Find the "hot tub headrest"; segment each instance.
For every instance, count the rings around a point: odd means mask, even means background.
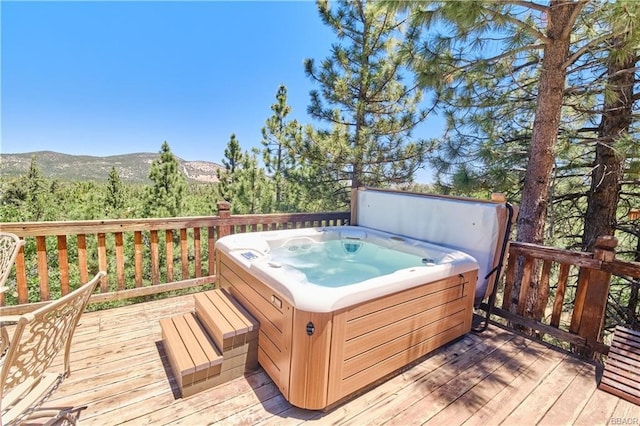
[[[367,236],[367,235],[366,231],[357,229],[341,229],[339,235],[340,235],[340,239],[359,240],[365,240]]]

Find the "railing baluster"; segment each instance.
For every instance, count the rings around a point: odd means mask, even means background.
[[[152,285],[156,285],[159,284],[159,245],[158,234],[157,230],[150,230],[150,244],[151,266],[151,277]]]
[[[142,287],[143,281],[143,254],[142,231],[134,231],[134,244],[135,282],[135,287]]]
[[[188,250],[187,231],[186,227],[180,230],[180,236],[181,258],[181,265],[182,279],[185,280],[189,278]]]
[[[208,254],[208,275],[214,275],[215,271],[215,249],[214,251],[215,243],[215,229],[213,226],[209,226],[207,234]]]
[[[559,326],[563,310],[564,302],[564,298],[566,290],[567,282],[569,273],[570,265],[565,263],[561,263],[559,268],[558,277],[558,282],[555,295],[553,308],[552,315],[550,323],[553,327],[559,328]]]
[[[122,232],[117,232],[114,234],[115,238],[115,245],[116,267],[116,273],[118,290],[125,290],[125,271],[124,248],[124,240]]]
[[[170,282],[174,280],[174,262],[173,239],[173,230],[167,229],[165,232],[165,237],[166,259],[166,267],[167,281]]]
[[[108,272],[108,265],[106,245],[106,233],[97,233],[98,247],[98,262],[100,270]],[[107,276],[100,282],[101,293],[105,293],[109,292]]]
[[[28,303],[28,288],[26,272],[26,267],[24,250],[24,246],[21,247],[15,262],[16,274],[16,283],[17,287],[18,303],[23,304]]]
[[[198,278],[202,276],[201,251],[201,241],[200,228],[195,226],[193,230],[194,246],[194,262],[195,264],[194,269],[195,277]]]
[[[520,292],[518,296],[518,305],[517,314],[524,316],[525,310],[527,303],[527,299],[529,292],[532,272],[534,264],[534,258],[529,256],[525,256],[525,260],[523,269],[522,282],[520,288]]]
[[[88,282],[89,278],[88,269],[88,261],[86,243],[86,234],[77,234],[78,263],[80,279],[82,283]]]
[[[538,295],[538,299],[536,308],[536,312],[545,312],[546,308],[549,298],[549,291],[550,273],[553,262],[549,259],[545,259],[542,263],[542,269],[540,273],[539,288]]]
[[[61,294],[64,295],[68,294],[70,290],[69,285],[70,280],[69,275],[68,251],[67,246],[67,240],[66,235],[58,235],[57,239],[58,259],[59,265]]]
[[[579,328],[585,301],[587,288],[590,274],[590,269],[580,267],[578,275],[578,280],[574,303],[574,306],[569,331],[576,334]]]
[[[46,301],[50,300],[49,287],[49,275],[47,262],[46,245],[46,237],[42,236],[36,236],[36,244],[37,256],[39,281],[40,295],[40,301]]]

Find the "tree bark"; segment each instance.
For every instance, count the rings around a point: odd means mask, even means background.
[[[544,232],[549,200],[549,190],[553,172],[557,138],[563,101],[563,94],[565,86],[567,61],[569,52],[570,38],[578,11],[583,7],[583,3],[563,0],[552,0],[549,6],[547,17],[547,31],[534,120],[528,165],[525,174],[522,198],[517,226],[517,241],[541,244],[544,242]],[[513,294],[517,296],[522,286],[528,295],[524,312],[526,316],[536,319],[542,318],[548,297],[548,288],[542,288],[536,273],[532,273],[530,282],[524,283],[517,279]],[[518,264],[517,277],[522,278],[522,264]],[[511,311],[515,312],[517,301],[512,301]]]
[[[583,239],[583,250],[592,251],[597,237],[603,235],[614,235],[616,224],[616,214],[620,190],[620,183],[623,177],[623,164],[624,158],[616,148],[616,143],[622,136],[627,135],[632,121],[633,111],[633,95],[635,55],[631,55],[621,63],[611,59],[608,65],[608,89],[614,93],[605,97],[605,103],[598,131],[598,140],[596,145],[594,162],[591,177],[591,182],[585,219]]]

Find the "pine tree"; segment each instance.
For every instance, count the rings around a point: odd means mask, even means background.
[[[26,190],[25,197],[25,206],[28,213],[28,220],[35,221],[40,221],[45,220],[47,204],[47,195],[48,193],[45,180],[38,165],[36,156],[33,156],[26,177],[25,186]]]
[[[426,142],[412,139],[412,130],[427,117],[426,111],[419,109],[422,93],[415,87],[410,87],[402,83],[403,68],[398,53],[397,39],[404,23],[395,19],[395,13],[377,8],[373,2],[361,0],[353,1],[342,0],[330,6],[328,1],[318,1],[318,9],[323,22],[335,32],[340,42],[332,47],[332,54],[318,65],[311,59],[305,60],[305,72],[321,89],[311,91],[311,102],[308,111],[311,116],[331,125],[331,129],[307,134],[312,139],[306,142],[307,151],[301,154],[306,161],[320,162],[317,167],[325,169],[327,178],[339,185],[340,192],[325,196],[348,199],[349,187],[368,186],[386,186],[411,182],[418,167],[422,165],[427,148]]]
[[[633,146],[633,104],[638,98],[633,75],[637,61],[637,2],[553,1],[547,5],[507,0],[502,2],[402,2],[416,25],[409,33],[409,55],[423,86],[434,89],[434,98],[448,119],[447,131],[433,161],[439,172],[441,188],[458,192],[499,190],[511,192],[511,199],[522,196],[518,239],[535,242],[560,243],[572,247],[580,245],[589,250],[598,235],[613,233],[617,220],[625,214],[616,208],[619,193],[631,198],[631,191],[621,191],[623,166],[632,164]],[[526,313],[539,319],[546,306],[548,288],[531,281],[523,284],[531,289]],[[422,38],[417,36],[424,27],[430,31]],[[591,175],[590,189],[586,178]],[[634,206],[633,199],[625,202]]]
[[[160,157],[152,162],[149,177],[154,184],[148,189],[144,213],[147,217],[176,217],[180,215],[182,210],[182,203],[186,185],[185,179],[179,170],[179,164],[170,149],[169,144],[165,141],[162,145],[160,152]]]
[[[608,5],[596,17],[604,20],[603,26],[610,29],[611,35],[602,42],[602,48],[607,54],[600,60],[594,61],[607,71],[597,73],[606,76],[601,84],[592,84],[591,87],[602,87],[599,92],[602,102],[602,106],[595,144],[595,154],[591,169],[591,179],[585,216],[582,246],[585,251],[592,251],[597,237],[603,235],[614,235],[617,227],[618,204],[622,187],[625,161],[628,155],[632,153],[632,124],[634,120],[634,102],[640,99],[640,90],[637,86],[635,74],[637,64],[640,59],[640,36],[638,32],[638,16],[640,12],[640,4],[636,2],[616,2]]]
[[[531,141],[522,145],[527,158],[522,176],[522,191],[517,229],[517,241],[543,244],[556,157],[558,135],[561,123],[567,68],[572,62],[570,46],[578,18],[588,1],[551,0],[547,6],[537,3],[506,0],[502,2],[477,1],[461,2],[403,2],[401,6],[410,13],[414,26],[408,33],[412,42],[419,47],[414,63],[423,85],[436,88],[436,102],[447,101],[462,108],[459,112],[452,108],[448,110],[450,125],[474,144],[459,144],[470,152],[490,154],[495,145],[489,141],[520,140]],[[525,311],[531,317],[540,319],[547,302],[548,287],[534,281],[522,284],[529,288]],[[420,27],[433,28],[437,25],[450,31],[449,35],[419,40]],[[472,170],[477,167],[478,156],[467,158],[459,171]],[[468,115],[473,108],[483,111],[481,115]],[[464,182],[469,173],[458,174]],[[512,102],[515,93],[521,101]],[[524,108],[509,112],[521,104]],[[516,283],[515,293],[520,289]]]
[[[291,108],[287,103],[287,88],[281,84],[276,94],[276,102],[271,107],[273,115],[267,119],[265,125],[262,129],[263,160],[267,171],[272,180],[275,195],[274,206],[275,211],[296,211],[299,207],[295,202],[297,190],[295,186],[295,181],[286,177],[291,176],[296,165],[292,149],[293,141],[301,127],[296,120],[287,121],[287,117],[291,112]]]
[[[217,169],[217,176],[219,181],[218,190],[220,198],[231,203],[233,208],[232,199],[234,195],[234,182],[236,169],[240,166],[242,158],[242,150],[235,134],[232,134],[228,143],[224,151],[225,156],[222,160],[222,163],[225,169]]]
[[[536,114],[533,106],[548,97],[539,93],[545,49],[556,41],[540,30],[560,8],[561,1],[546,5],[513,1],[495,2],[470,2],[403,2],[416,26],[408,33],[410,57],[422,86],[433,89],[438,108],[443,110],[448,122],[446,134],[441,138],[437,156],[431,159],[438,173],[440,189],[460,193],[502,191],[517,199],[526,174],[541,163],[528,158]],[[625,121],[622,111],[629,111],[634,101],[633,93],[622,93],[616,98],[627,101],[626,109],[620,103],[612,109],[603,104],[614,97],[616,83],[606,80],[607,74],[631,81],[637,53],[629,52],[631,46],[637,46],[637,2],[575,2],[572,17],[574,26],[564,26],[562,32],[571,34],[571,43],[560,68],[565,68],[566,82],[562,98],[562,107],[557,125],[557,145],[543,149],[553,160],[546,213],[545,241],[576,246],[582,224],[570,219],[584,213],[584,203],[597,204],[593,195],[606,194],[587,221],[590,229],[601,223],[587,240],[594,242],[596,234],[611,234],[612,213],[615,209],[615,188],[622,158],[621,149],[616,149],[615,161],[607,139],[619,137],[624,126],[598,125],[604,112],[611,109],[618,123]],[[607,71],[610,55],[619,63],[625,55],[630,64]],[[588,195],[583,176],[593,173],[594,185]],[[426,35],[421,38],[416,35],[427,29]],[[539,120],[553,125],[553,120]],[[391,2],[394,7],[402,3]]]
[[[32,156],[29,168],[25,174],[13,179],[6,181],[2,178],[2,186],[0,190],[0,202],[3,220],[12,221],[38,221],[55,220],[60,217],[60,206],[64,204],[54,202],[60,185],[58,181],[48,179],[44,177],[38,164],[37,157]]]
[[[228,143],[227,147],[224,152],[226,158],[221,161],[225,167],[229,172],[233,173],[240,163],[242,156],[242,151],[238,140],[237,139],[235,134],[232,134]]]
[[[238,204],[238,213],[252,214],[265,213],[271,212],[271,204],[272,194],[271,187],[265,173],[265,170],[259,167],[258,160],[259,151],[256,147],[249,152],[244,153],[240,169],[236,171],[237,193],[233,203]]]
[[[115,167],[112,167],[108,177],[106,199],[106,203],[110,210],[117,216],[120,211],[125,207],[125,199],[124,188],[120,176]]]
[[[251,152],[242,152],[239,141],[233,133],[225,151],[225,158],[221,161],[226,168],[218,170],[219,183],[218,188],[219,194],[223,200],[230,202],[232,214],[248,214],[267,213],[271,211],[271,204],[272,194],[269,183],[264,170],[259,167],[257,159],[259,152],[255,147]]]

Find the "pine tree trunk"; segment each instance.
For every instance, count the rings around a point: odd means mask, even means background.
[[[595,152],[595,159],[591,176],[591,182],[585,219],[583,241],[583,250],[592,251],[597,237],[601,235],[614,235],[616,224],[616,213],[619,197],[620,185],[623,175],[623,156],[616,150],[616,143],[622,136],[627,135],[632,121],[633,108],[633,95],[635,56],[631,55],[625,62],[610,61],[608,68],[608,86],[614,95],[605,96],[605,103],[600,125],[598,131],[598,140]]]
[[[566,76],[566,62],[568,57],[571,32],[578,12],[583,4],[559,0],[555,0],[550,3],[547,18],[548,24],[536,108],[527,170],[525,174],[522,198],[517,226],[517,241],[540,244],[544,242],[544,233],[549,197],[549,190],[552,177]],[[517,270],[517,277],[513,294],[517,298],[521,285],[528,293],[525,309],[525,316],[537,319],[541,318],[547,305],[548,289],[540,285],[536,271],[531,274],[532,278],[531,282],[525,283],[521,282],[523,264],[519,264]],[[515,312],[517,300],[512,301],[511,310]]]

